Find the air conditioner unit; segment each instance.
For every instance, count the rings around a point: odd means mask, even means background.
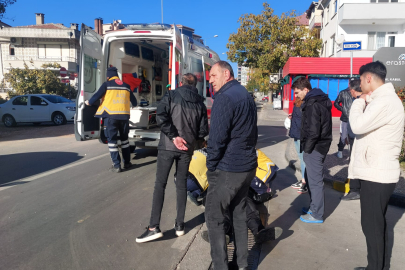
[[[20,45],[22,44],[22,40],[21,38],[11,37],[10,40],[10,44],[15,45]]]

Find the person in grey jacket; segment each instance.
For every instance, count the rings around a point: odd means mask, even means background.
[[[350,87],[348,87],[348,88],[340,92],[334,103],[334,105],[338,110],[342,112],[342,114],[340,118],[341,122],[341,134],[340,139],[338,145],[338,150],[337,154],[336,154],[338,158],[343,158],[343,150],[346,144],[346,140],[348,135],[347,131],[347,127],[349,119],[349,114],[351,106],[353,102],[353,99],[350,91]]]

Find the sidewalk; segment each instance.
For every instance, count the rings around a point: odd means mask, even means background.
[[[326,157],[324,165],[324,178],[325,184],[329,185],[333,187],[335,181],[335,186],[342,187],[343,185],[339,183],[343,183],[347,180],[348,172],[349,158],[349,154],[348,145],[344,150],[342,159],[337,158],[335,154],[337,153],[338,149],[337,145],[339,141],[340,137],[340,122],[339,118],[333,118],[333,140],[328,154]],[[400,179],[392,196],[390,202],[391,205],[395,205],[401,207],[405,207],[405,172],[401,170],[401,175]],[[293,139],[289,138],[287,145],[287,148],[285,153],[285,157],[291,166],[300,172],[300,163],[294,146]]]
[[[289,140],[285,129],[283,125],[286,114],[282,111],[273,111],[270,104],[266,104],[259,114],[259,132],[258,147],[275,162],[280,169],[272,188],[278,195],[267,203],[267,208],[261,211],[267,226],[280,227],[284,230],[282,235],[278,240],[265,243],[261,245],[250,245],[249,262],[249,270],[259,269],[296,270],[306,269],[333,270],[352,269],[359,266],[366,267],[366,244],[360,223],[360,205],[358,201],[341,202],[342,193],[327,187],[325,189],[325,224],[307,224],[299,220],[301,213],[301,208],[309,205],[309,194],[300,195],[289,186],[300,178],[300,173],[292,169],[285,157]],[[404,209],[389,205],[387,215],[389,242],[388,250],[392,253],[391,269],[403,269],[405,259],[402,255],[405,248],[405,226]],[[195,228],[196,232],[191,235],[188,251],[176,269],[186,269],[207,270],[211,266],[210,249],[209,244],[204,242],[201,237],[201,231],[206,229],[205,224],[200,228]],[[395,234],[395,243],[392,239]]]
[[[295,190],[288,187],[300,177],[300,173],[296,172],[294,178],[285,159],[285,151],[289,143],[288,139],[274,145],[261,148],[281,169],[273,186],[277,191],[278,196],[270,201],[268,207],[269,214],[268,225],[281,227],[284,231],[280,239],[262,245],[260,255],[258,269],[286,269],[290,270],[299,269],[339,270],[346,269],[351,270],[355,267],[366,266],[366,244],[360,223],[360,201],[341,202],[342,193],[327,187],[325,189],[325,224],[308,224],[300,221],[301,208],[309,205],[309,198],[308,194],[299,195]],[[405,247],[405,226],[404,209],[389,205],[387,214],[388,232],[390,241],[388,248],[392,255],[391,264],[391,269],[403,269],[405,259],[402,255]],[[272,127],[276,129],[275,120],[281,127],[286,116],[282,111],[272,111],[265,107],[266,114],[265,118],[272,121]],[[335,175],[342,170],[330,166],[330,173]],[[334,124],[334,134],[339,132],[338,125]],[[395,242],[392,241],[395,233]]]

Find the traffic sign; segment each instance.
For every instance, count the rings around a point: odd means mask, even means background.
[[[67,72],[66,68],[62,67],[60,69],[60,76],[62,77],[66,77],[67,73]]]
[[[343,42],[343,51],[357,50],[361,50],[362,49],[361,42],[362,41],[357,41],[353,42]]]

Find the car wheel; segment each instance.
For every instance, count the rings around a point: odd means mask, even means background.
[[[9,115],[5,115],[3,118],[3,122],[6,127],[12,127],[16,125],[16,122],[13,116]]]
[[[38,126],[42,123],[40,122],[34,122],[33,124],[34,126]]]
[[[66,122],[66,117],[61,113],[60,112],[56,112],[56,114],[55,112],[52,118],[53,123],[56,125],[62,125],[66,124],[67,120]]]

